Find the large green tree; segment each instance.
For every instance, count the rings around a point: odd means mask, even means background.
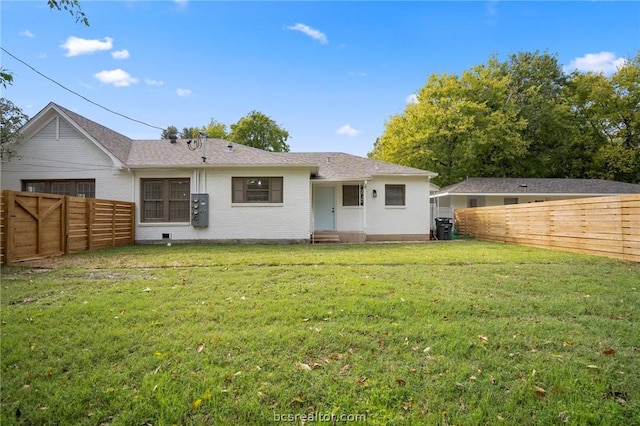
[[[582,154],[583,173],[590,177],[635,182],[640,182],[640,53],[635,58],[629,59],[610,79],[598,73],[573,73],[571,81],[567,89],[575,113],[579,120],[580,141],[579,150]]]
[[[10,160],[15,154],[13,146],[20,141],[21,137],[19,130],[28,120],[28,116],[22,112],[20,108],[16,106],[10,101],[4,98],[0,98],[0,112],[1,116],[0,120],[0,159],[2,162]]]
[[[522,140],[526,141],[527,150],[523,158],[514,168],[512,175],[531,177],[562,177],[573,174],[567,161],[570,143],[575,137],[575,118],[571,111],[571,106],[563,95],[563,89],[566,85],[566,77],[556,57],[546,52],[521,52],[509,56],[503,65],[503,73],[509,77],[510,81],[508,96],[513,97],[518,118],[526,123],[520,132]]]
[[[222,139],[226,139],[228,135],[226,125],[217,121],[213,117],[206,126],[202,126],[201,130],[210,138]]]
[[[288,131],[281,127],[276,122],[266,115],[257,111],[251,111],[248,115],[242,118],[236,123],[231,125],[231,130],[227,138],[231,141],[268,151],[277,152],[287,152],[291,149],[286,142],[289,136]]]
[[[509,175],[526,153],[527,145],[521,134],[526,124],[518,115],[515,97],[509,97],[512,81],[502,71],[499,63],[493,58],[488,64],[474,67],[460,76],[433,74],[420,92],[417,103],[409,104],[403,113],[392,117],[386,125],[385,132],[377,142],[369,156],[378,159],[431,170],[439,173],[439,182],[443,184],[457,181],[471,175]]]
[[[545,52],[522,52],[510,56],[502,63],[493,55],[486,64],[473,67],[459,75],[433,74],[417,96],[417,103],[408,105],[403,113],[391,117],[386,123],[383,135],[376,140],[370,157],[435,171],[440,174],[434,182],[444,185],[460,181],[466,176],[503,177],[596,177],[640,183],[640,58],[631,59],[611,77],[590,73],[565,75],[555,56]]]

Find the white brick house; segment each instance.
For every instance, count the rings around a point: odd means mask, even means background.
[[[18,156],[2,165],[1,176],[2,189],[56,193],[136,202],[136,242],[185,241],[262,241],[301,242],[324,238],[340,241],[428,240],[430,230],[429,203],[430,180],[436,173],[377,161],[342,153],[273,153],[218,139],[184,140],[133,140],[51,102],[22,128],[23,139],[14,149]]]

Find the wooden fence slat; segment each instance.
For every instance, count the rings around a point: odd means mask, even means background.
[[[640,262],[640,195],[629,195],[625,196],[597,197],[527,204],[459,209],[454,212],[455,224],[461,235],[467,235],[480,239],[508,242],[525,245],[612,257]]]
[[[51,194],[22,192],[3,190],[0,199],[0,263],[5,264],[63,254],[67,254],[101,248],[135,244],[135,204],[127,202],[55,195]]]

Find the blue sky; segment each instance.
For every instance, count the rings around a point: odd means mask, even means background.
[[[337,151],[366,156],[391,116],[400,112],[433,73],[458,73],[486,62],[493,53],[502,60],[519,51],[546,51],[555,55],[566,69],[594,70],[610,74],[627,57],[635,56],[640,48],[640,2],[523,1],[323,2],[225,2],[192,0],[170,1],[80,1],[91,26],[80,25],[66,12],[51,11],[44,0],[22,1],[1,0],[1,47],[46,76],[100,105],[153,126],[200,127],[213,119],[228,126],[254,110],[264,112],[289,132],[292,152]],[[108,112],[69,92],[2,52],[2,66],[14,73],[15,83],[1,92],[31,117],[52,101],[135,139],[159,139],[161,131]]]

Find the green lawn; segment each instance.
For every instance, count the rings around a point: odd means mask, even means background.
[[[2,269],[1,298],[1,424],[151,425],[265,424],[306,420],[314,424],[513,424],[640,425],[640,264],[502,244],[460,240],[443,243],[340,245],[208,245],[139,246],[87,253]]]

